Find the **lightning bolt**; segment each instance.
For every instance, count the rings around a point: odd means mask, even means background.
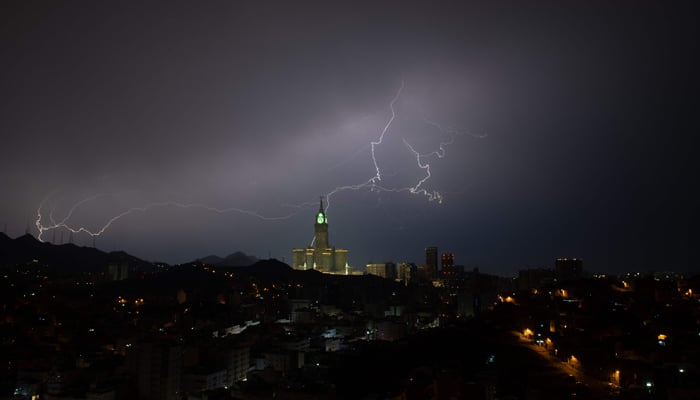
[[[376,151],[383,143],[397,117],[395,105],[400,98],[405,87],[403,79],[398,89],[389,103],[389,107],[391,114],[377,139],[364,146],[358,153],[369,148],[374,171],[374,175],[361,183],[348,185],[338,186],[326,193],[326,213],[330,209],[332,196],[347,191],[369,190],[375,192],[407,193],[424,196],[430,201],[436,201],[442,204],[443,196],[437,191],[430,191],[424,188],[424,184],[432,177],[429,163],[425,160],[433,156],[444,158],[446,154],[446,148],[454,142],[456,136],[466,134],[476,138],[483,138],[487,135],[476,135],[446,127],[423,116],[423,122],[449,136],[447,141],[440,142],[437,149],[427,153],[422,154],[415,150],[406,139],[402,138],[404,144],[414,157],[418,168],[424,171],[425,175],[417,181],[415,185],[403,187],[390,187],[381,179],[388,174],[382,172]],[[101,235],[120,219],[129,215],[137,213],[144,213],[155,208],[171,207],[186,209],[196,208],[219,214],[236,213],[247,215],[266,221],[276,221],[290,219],[305,209],[317,205],[317,202],[311,201],[293,205],[287,204],[283,206],[294,208],[293,212],[275,216],[264,215],[256,211],[233,207],[225,208],[219,208],[200,203],[185,203],[174,201],[155,202],[140,206],[126,209],[106,221],[101,227],[94,229],[72,226],[68,222],[80,206],[107,195],[98,194],[83,199],[74,204],[62,219],[57,221],[54,217],[52,206],[49,210],[47,218],[49,223],[42,222],[45,218],[43,212],[55,191],[42,200],[37,209],[35,225],[38,231],[38,240],[43,241],[42,235],[46,232],[56,229],[64,229],[74,234],[84,233],[94,238]]]
[[[388,192],[397,193],[406,192],[425,196],[430,201],[436,201],[442,204],[443,197],[439,192],[435,191],[430,192],[421,186],[431,178],[430,165],[422,160],[432,156],[443,158],[446,153],[446,147],[453,143],[457,135],[465,134],[464,132],[444,127],[438,123],[424,117],[423,122],[432,127],[449,136],[449,140],[440,143],[438,149],[425,154],[420,154],[402,137],[403,142],[415,157],[418,168],[425,171],[426,175],[422,178],[413,186],[396,188],[388,187],[381,185],[382,177],[384,175],[380,169],[375,150],[382,144],[393,123],[397,116],[395,104],[399,99],[405,87],[405,82],[402,80],[399,88],[389,104],[391,115],[381,132],[377,140],[370,142],[370,152],[375,174],[366,181],[358,184],[340,186],[336,187],[325,195],[327,202],[326,212],[330,208],[332,196],[338,193],[346,191],[354,191],[364,189],[377,192]],[[484,136],[475,135],[466,133],[476,138],[483,138]]]
[[[379,137],[376,141],[371,141],[369,146],[372,160],[375,171],[375,175],[370,178],[366,181],[358,184],[350,185],[338,186],[326,194],[325,197],[327,202],[326,207],[326,212],[330,209],[332,196],[337,193],[350,190],[353,191],[369,188],[374,191],[398,191],[395,189],[390,189],[380,186],[377,182],[381,181],[382,175],[376,156],[375,150],[377,146],[381,145],[384,139],[384,138],[396,117],[396,113],[394,105],[400,97],[405,85],[403,79],[399,88],[389,104],[391,112],[391,116],[383,128]]]
[[[404,145],[405,144],[411,152],[415,155],[418,166],[426,172],[426,176],[419,180],[417,184],[409,189],[410,193],[417,194],[422,194],[428,197],[429,201],[437,200],[440,204],[442,201],[442,196],[439,192],[435,191],[431,193],[424,189],[420,189],[421,185],[427,181],[431,177],[430,166],[428,163],[423,164],[420,159],[425,156],[419,153],[403,138]],[[441,145],[440,149],[443,150],[442,153],[436,151],[428,154],[429,155],[433,154],[437,154],[440,158],[444,157],[444,150]]]
[[[399,88],[396,94],[390,103],[391,116],[381,133],[381,134],[376,142],[374,141],[371,142],[371,154],[373,163],[376,171],[376,175],[368,180],[373,184],[381,180],[381,174],[377,160],[376,161],[375,147],[383,143],[384,137],[389,129],[394,120],[396,116],[396,112],[394,106],[395,103],[399,98],[404,87],[404,81],[402,80]]]
[[[37,218],[35,224],[39,232],[37,239],[43,242],[42,236],[44,232],[60,228],[65,229],[75,234],[80,233],[85,233],[92,237],[100,236],[118,220],[131,214],[138,213],[144,213],[154,208],[173,207],[185,209],[195,208],[201,209],[219,214],[224,214],[234,212],[251,216],[267,221],[273,221],[289,219],[299,213],[299,211],[277,216],[269,216],[263,215],[255,211],[233,207],[225,208],[217,208],[201,203],[184,203],[172,201],[158,202],[151,203],[144,206],[129,208],[112,217],[98,229],[93,230],[83,227],[74,227],[68,224],[67,222],[79,206],[104,195],[100,194],[89,197],[78,202],[73,205],[67,214],[62,220],[57,222],[53,218],[51,211],[49,215],[50,225],[43,225],[42,221],[43,217],[42,212],[46,199],[41,203],[37,210]]]

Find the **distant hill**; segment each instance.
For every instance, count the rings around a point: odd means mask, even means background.
[[[281,281],[289,281],[295,273],[301,272],[292,269],[289,265],[274,259],[268,260],[260,260],[251,265],[232,268],[236,272],[260,278],[265,280],[272,281],[278,280]]]
[[[239,252],[223,259],[217,264],[216,273],[212,273],[201,267],[201,260],[194,263],[183,264],[168,268],[158,268],[154,264],[139,259],[124,252],[114,252],[108,253],[94,248],[82,247],[71,244],[56,245],[41,242],[30,235],[26,235],[12,239],[0,233],[0,268],[13,268],[17,265],[46,268],[58,273],[104,272],[109,264],[115,262],[127,262],[131,271],[140,271],[159,272],[155,274],[144,274],[142,279],[131,281],[129,285],[146,285],[152,290],[168,290],[173,292],[179,288],[205,288],[204,292],[211,293],[230,289],[230,281],[222,278],[224,272],[233,274],[238,282],[254,282],[259,285],[286,284],[293,288],[289,295],[293,298],[308,298],[322,294],[323,298],[343,297],[350,298],[361,298],[368,303],[385,301],[385,293],[396,290],[402,285],[394,281],[371,275],[349,276],[324,274],[314,270],[294,270],[289,265],[274,259],[260,260],[248,265],[227,267],[221,264],[225,262],[238,263],[248,263],[255,258]],[[216,262],[219,258],[214,256],[205,258]]]
[[[242,252],[236,252],[229,255],[221,262],[217,265],[224,266],[249,266],[259,261],[256,257],[247,255]]]
[[[150,270],[154,268],[153,264],[121,251],[117,251],[108,253],[95,248],[78,246],[73,244],[56,245],[40,241],[28,234],[13,239],[0,232],[0,266],[11,267],[17,265],[30,265],[45,266],[67,272],[99,272],[104,271],[107,265],[114,262],[127,262],[131,269]]]
[[[259,261],[256,257],[248,255],[242,252],[238,251],[229,255],[224,258],[215,255],[211,255],[198,259],[197,261],[202,263],[216,266],[227,267],[244,267],[252,265]]]
[[[200,262],[204,264],[212,265],[216,265],[223,261],[224,259],[216,255],[210,255],[205,257],[197,259],[196,262]]]

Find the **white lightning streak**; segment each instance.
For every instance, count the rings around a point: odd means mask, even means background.
[[[421,157],[425,157],[416,151],[414,149],[404,138],[403,140],[404,144],[408,147],[411,152],[415,155],[418,166],[426,172],[426,176],[419,180],[417,184],[409,189],[411,193],[418,194],[422,194],[428,197],[429,201],[437,200],[440,204],[442,201],[442,197],[440,193],[436,191],[434,191],[431,193],[424,189],[420,189],[421,185],[425,182],[431,177],[430,166],[428,163],[421,163]],[[428,154],[437,154],[441,159],[444,155],[444,151],[442,155],[436,152]]]
[[[424,118],[425,122],[450,135],[450,141],[440,143],[439,150],[423,155],[418,154],[404,139],[404,142],[416,156],[418,167],[426,171],[427,176],[423,178],[413,187],[390,188],[378,184],[382,179],[382,174],[376,156],[375,147],[381,145],[392,124],[396,118],[397,114],[394,106],[400,97],[405,85],[403,79],[399,88],[389,104],[391,115],[381,132],[377,140],[370,142],[371,157],[375,171],[375,175],[370,178],[365,182],[353,185],[338,186],[326,194],[327,204],[326,211],[330,208],[332,196],[337,193],[349,190],[357,190],[368,188],[372,191],[379,192],[391,192],[395,193],[406,192],[425,195],[429,201],[437,200],[439,204],[443,201],[441,194],[435,191],[431,193],[419,187],[431,177],[428,163],[424,165],[421,161],[421,157],[426,157],[434,154],[441,158],[445,156],[445,147],[454,142],[455,135],[459,133],[458,131],[446,130],[439,124]]]
[[[402,80],[399,88],[396,94],[390,103],[391,117],[387,123],[382,131],[378,141],[371,141],[371,154],[374,165],[376,171],[376,175],[370,179],[370,183],[371,182],[381,181],[381,173],[376,159],[375,152],[375,146],[380,145],[382,142],[386,133],[397,115],[394,108],[394,104],[399,98],[404,87],[404,81]]]
[[[443,198],[439,192],[435,191],[431,192],[422,187],[431,177],[430,164],[422,160],[432,156],[445,157],[446,147],[454,142],[456,136],[464,133],[450,128],[446,128],[435,122],[423,117],[424,123],[433,127],[445,134],[449,135],[449,140],[440,143],[438,149],[428,153],[422,154],[418,152],[403,138],[403,142],[415,157],[418,167],[426,173],[414,186],[394,188],[381,185],[383,175],[376,154],[376,147],[382,145],[384,140],[397,116],[395,105],[400,98],[405,86],[403,79],[399,88],[389,104],[391,115],[376,140],[363,147],[364,150],[369,147],[375,174],[364,182],[352,185],[337,186],[325,195],[326,201],[326,212],[330,209],[332,196],[343,191],[355,191],[365,189],[375,192],[409,193],[423,195],[430,201],[442,202]],[[303,209],[318,204],[317,202],[306,202],[296,205],[286,205],[295,209],[295,211],[284,215],[272,216],[267,216],[254,211],[234,207],[224,208],[218,208],[200,203],[184,203],[172,201],[156,202],[142,206],[129,208],[112,217],[98,229],[93,230],[83,227],[70,226],[68,222],[79,207],[104,195],[100,194],[86,198],[74,204],[60,221],[55,220],[53,214],[53,207],[49,209],[48,219],[50,223],[46,226],[42,221],[43,217],[42,210],[55,192],[51,192],[38,206],[35,224],[38,230],[38,240],[43,241],[42,236],[46,231],[62,228],[74,233],[85,233],[93,237],[100,236],[116,222],[123,217],[136,213],[144,213],[151,209],[164,207],[191,208],[197,208],[220,214],[235,212],[251,216],[268,221],[275,221],[288,219],[296,215]],[[466,133],[474,138],[482,138],[487,135],[477,135]]]
[[[93,237],[100,236],[115,222],[123,217],[137,212],[143,213],[153,208],[170,207],[185,208],[197,208],[221,214],[235,212],[252,216],[263,220],[272,221],[288,219],[299,213],[298,211],[284,215],[276,216],[266,216],[254,211],[232,207],[226,208],[218,208],[200,203],[183,203],[171,201],[151,203],[140,207],[132,207],[122,212],[111,218],[99,229],[93,230],[83,227],[76,228],[71,226],[66,223],[77,207],[102,195],[96,195],[89,198],[82,200],[74,205],[70,210],[67,216],[59,222],[52,221],[52,224],[44,226],[41,221],[43,216],[41,212],[44,202],[38,207],[37,214],[36,226],[39,231],[38,240],[43,241],[41,235],[47,231],[59,228],[63,228],[73,233],[85,233]]]

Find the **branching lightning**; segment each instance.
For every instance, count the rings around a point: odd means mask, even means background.
[[[385,137],[390,133],[392,126],[397,117],[396,104],[405,88],[405,84],[402,80],[400,86],[389,104],[391,115],[377,139],[364,146],[360,151],[369,148],[374,171],[374,175],[363,182],[357,184],[337,186],[325,195],[326,201],[326,213],[330,207],[332,195],[346,191],[356,191],[365,189],[374,192],[408,193],[425,196],[429,201],[436,201],[442,204],[443,196],[437,191],[430,191],[423,186],[432,177],[430,166],[427,160],[432,157],[444,158],[446,154],[446,148],[453,143],[457,135],[467,134],[475,138],[482,138],[487,135],[476,135],[444,127],[436,122],[423,117],[424,124],[432,127],[449,136],[449,140],[440,142],[438,148],[427,153],[420,153],[402,136],[403,143],[415,159],[418,168],[426,174],[412,186],[398,187],[392,187],[381,178],[389,175],[381,170],[376,151],[378,147],[384,144]],[[106,194],[99,194],[88,197],[79,201],[72,206],[63,218],[59,220],[55,220],[53,207],[46,206],[55,193],[51,193],[38,205],[35,224],[38,231],[38,240],[43,241],[42,237],[45,232],[58,229],[64,229],[74,234],[84,233],[94,238],[103,234],[118,220],[129,215],[137,213],[144,213],[155,208],[172,207],[185,209],[196,208],[219,214],[235,212],[268,221],[277,221],[291,218],[306,208],[316,206],[318,202],[312,201],[287,206],[295,210],[286,214],[275,216],[264,215],[256,211],[232,207],[226,208],[219,208],[200,203],[185,203],[174,201],[155,202],[140,206],[128,208],[107,220],[100,228],[91,229],[72,225],[68,223],[78,208]],[[48,207],[48,216],[44,216],[44,210]],[[48,218],[48,223],[43,220]]]
[[[421,186],[431,178],[430,164],[423,160],[435,155],[439,158],[444,158],[446,153],[446,147],[454,142],[455,136],[463,134],[464,132],[444,127],[436,122],[423,117],[424,123],[437,129],[442,133],[449,135],[449,140],[440,143],[438,149],[425,154],[419,154],[403,137],[402,139],[405,145],[415,157],[418,168],[425,171],[426,175],[422,178],[413,186],[394,188],[378,184],[382,181],[383,172],[380,170],[375,151],[376,147],[382,144],[393,123],[397,116],[395,104],[399,99],[405,86],[404,81],[402,81],[400,87],[390,103],[391,116],[382,130],[378,140],[370,142],[370,149],[372,162],[375,170],[375,175],[370,178],[365,182],[353,185],[338,186],[326,194],[327,204],[327,209],[330,208],[331,197],[335,194],[343,191],[367,189],[378,192],[392,192],[397,193],[406,192],[425,196],[430,201],[436,201],[442,204],[443,196],[437,191],[429,191]],[[481,136],[468,133],[471,137],[482,138],[486,135]]]
[[[442,201],[442,197],[440,193],[436,191],[434,191],[431,193],[424,189],[420,189],[421,185],[431,178],[430,165],[426,163],[425,164],[421,163],[421,158],[426,156],[419,154],[404,138],[403,140],[404,144],[406,145],[411,152],[415,155],[418,166],[426,172],[426,176],[419,180],[417,184],[409,189],[410,192],[416,194],[422,194],[428,197],[430,201],[436,200],[441,203]],[[440,158],[444,157],[444,150],[441,146],[442,153],[435,152],[427,154],[437,154]]]
[[[184,203],[172,201],[158,202],[151,203],[144,206],[136,207],[132,207],[112,217],[98,229],[91,230],[84,227],[74,227],[66,223],[77,207],[104,195],[95,195],[82,200],[75,204],[61,221],[55,222],[50,212],[49,219],[51,223],[48,225],[43,225],[42,220],[43,219],[42,212],[46,200],[38,207],[37,214],[36,225],[39,233],[37,237],[40,241],[43,241],[42,236],[44,232],[60,228],[65,229],[75,234],[80,233],[85,233],[93,237],[101,236],[115,222],[125,216],[136,213],[144,213],[154,208],[173,207],[185,209],[194,208],[201,209],[220,214],[235,212],[252,216],[267,221],[272,221],[288,219],[299,213],[299,211],[277,216],[265,216],[255,211],[232,207],[226,208],[218,208],[200,203]]]

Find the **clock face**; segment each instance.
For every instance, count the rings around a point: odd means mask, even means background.
[[[324,218],[323,214],[319,213],[317,216],[317,223],[319,223],[320,224],[325,222],[325,218]]]

